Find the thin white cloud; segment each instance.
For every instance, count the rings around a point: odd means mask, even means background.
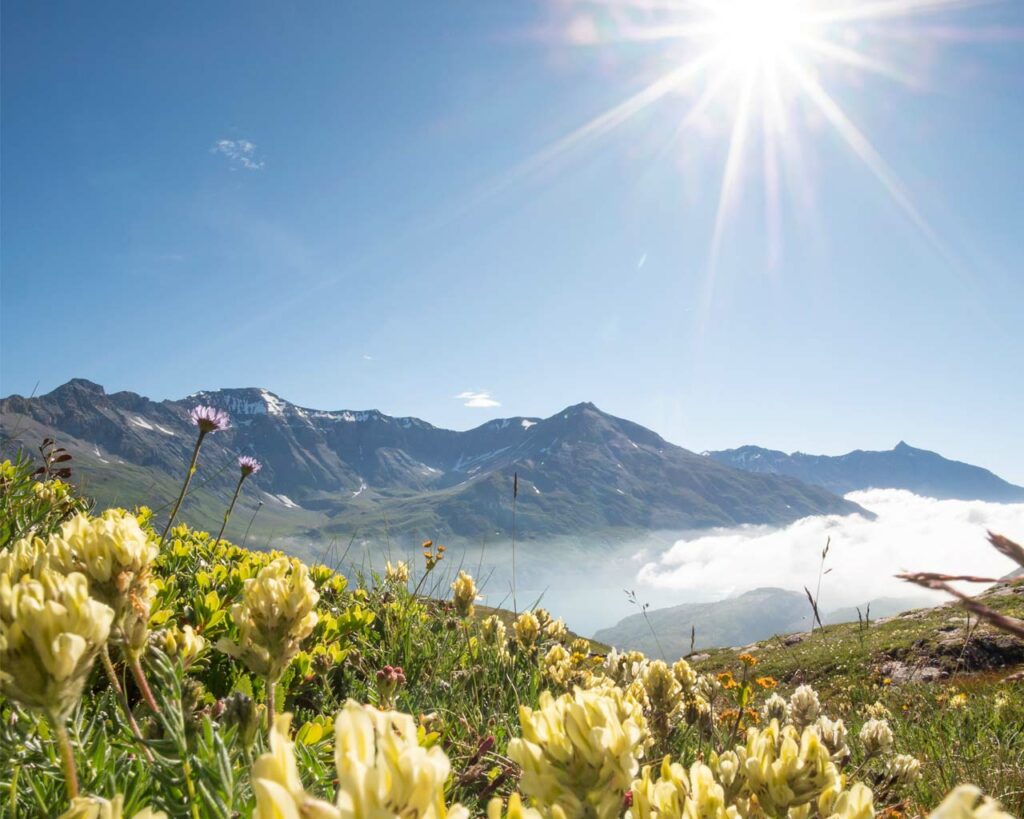
[[[464,406],[471,408],[491,408],[501,406],[500,402],[496,400],[487,392],[483,392],[465,391],[455,396],[456,399],[464,401]]]
[[[656,560],[643,566],[637,576],[638,583],[652,589],[675,590],[688,597],[721,598],[757,587],[774,586],[799,591],[805,586],[816,587],[822,548],[832,538],[820,595],[826,609],[859,604],[878,597],[914,597],[921,590],[894,578],[895,573],[906,570],[1003,577],[1016,565],[987,544],[986,529],[1020,541],[1024,540],[1024,505],[930,499],[902,490],[885,489],[850,493],[846,497],[878,515],[873,521],[859,515],[807,517],[783,528],[748,526],[722,530],[690,540],[679,540]]]
[[[642,269],[646,262],[647,258],[647,254],[648,253],[644,252],[639,259],[637,263],[637,269]]]
[[[234,140],[226,139],[219,139],[211,149],[211,153],[219,154],[227,158],[232,168],[242,168],[248,170],[261,170],[264,166],[264,161],[257,157],[255,143],[245,139]]]

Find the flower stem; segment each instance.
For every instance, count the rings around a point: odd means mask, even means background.
[[[266,684],[266,700],[267,716],[268,720],[267,725],[268,730],[272,730],[275,716],[275,683],[272,679],[268,678]]]
[[[160,713],[160,709],[154,697],[150,688],[140,661],[137,658],[130,661],[129,665],[137,685],[144,700],[154,713]]]
[[[161,547],[175,519],[186,494],[192,478],[196,470],[196,465],[200,448],[206,434],[201,428],[192,454],[188,471],[180,493],[176,501],[160,539]]]
[[[69,800],[75,799],[79,794],[79,786],[73,748],[65,725],[63,721],[55,718],[51,718],[56,739],[60,750]]]
[[[195,786],[193,781],[191,765],[188,758],[184,758],[182,767],[187,791],[189,796],[190,810],[193,819],[200,819],[199,809]]]
[[[243,483],[247,475],[242,474],[238,481],[231,501],[224,515],[222,525],[213,546],[214,550],[218,546],[237,500]]]
[[[108,646],[105,644],[101,653],[102,662],[109,681],[134,736],[139,742],[144,754],[149,762],[153,762],[154,758],[150,749],[145,744],[144,738],[132,712],[123,688],[117,678],[111,659]]]

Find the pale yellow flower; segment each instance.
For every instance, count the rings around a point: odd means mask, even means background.
[[[397,561],[394,565],[388,560],[385,567],[385,579],[387,583],[404,586],[408,583],[410,574],[408,564],[403,561]]]
[[[998,802],[982,795],[981,789],[969,784],[956,787],[937,808],[929,815],[929,819],[1013,819],[1011,815],[1003,811]]]
[[[665,662],[657,660],[646,665],[639,678],[645,694],[647,722],[656,741],[664,741],[681,719],[683,707],[683,689],[673,672]]]
[[[572,676],[572,667],[571,656],[565,647],[557,643],[548,650],[543,659],[542,672],[546,680],[553,685],[562,688],[566,687]]]
[[[504,646],[506,639],[506,628],[504,622],[496,615],[490,615],[482,621],[480,625],[482,637],[487,644],[497,646]]]
[[[537,617],[532,612],[526,611],[519,615],[513,624],[513,632],[516,642],[521,649],[528,651],[533,649],[541,633],[541,627]]]
[[[273,681],[277,680],[298,652],[302,643],[312,631],[319,619],[315,609],[319,597],[306,566],[295,558],[278,557],[262,568],[256,576],[245,581],[241,601],[232,607],[231,614],[239,632],[238,643],[223,638],[217,647],[231,656],[241,659],[251,671]]]
[[[855,783],[849,790],[838,792],[830,791],[825,793],[819,801],[819,815],[831,819],[874,819],[875,815],[873,800],[873,791],[862,783]]]
[[[417,724],[410,715],[381,710],[349,700],[335,718],[335,757],[338,779],[338,808],[341,819],[391,819],[395,817],[416,817],[420,819],[464,819],[469,813],[460,806],[445,807],[444,788],[450,772],[450,762],[441,747],[422,748],[417,742]]]
[[[64,572],[82,572],[89,580],[90,594],[113,609],[115,616],[111,637],[122,646],[131,660],[137,659],[145,649],[149,633],[148,624],[152,600],[155,592],[150,576],[150,568],[158,553],[158,544],[149,538],[134,515],[120,509],[108,509],[101,516],[76,515],[64,524],[51,545]]]
[[[107,640],[114,614],[111,608],[90,597],[86,577],[76,572],[66,576],[45,567],[36,578],[25,576],[13,584],[6,574],[0,575],[0,692],[27,707],[42,712],[62,723],[78,701],[95,657]]]
[[[875,703],[865,706],[863,710],[865,715],[870,719],[886,719],[891,717],[891,713],[885,705],[879,701],[876,701]]]
[[[711,768],[698,761],[687,771],[677,763],[671,763],[670,757],[664,757],[658,778],[652,777],[652,768],[645,765],[641,778],[632,782],[632,805],[627,816],[633,819],[738,819],[740,815],[734,807],[726,805],[725,792],[721,784],[717,782]]]
[[[678,659],[672,666],[672,671],[683,690],[688,693],[694,688],[697,683],[698,678],[696,672],[685,659]]]
[[[817,693],[809,685],[802,685],[797,688],[791,696],[789,703],[789,718],[798,731],[809,725],[813,724],[818,718],[820,711],[820,701]]]
[[[307,794],[302,785],[294,755],[294,744],[290,738],[291,714],[281,714],[276,717],[269,735],[270,751],[260,756],[252,765],[251,779],[256,805],[252,819],[340,819],[341,811],[333,805]]]
[[[464,571],[460,571],[457,577],[450,586],[453,593],[453,603],[458,614],[463,617],[471,617],[474,612],[474,604],[478,598],[478,590],[472,577]]]
[[[8,549],[0,551],[0,574],[6,574],[14,583],[26,575],[36,576],[44,568],[52,564],[58,555],[40,537],[27,537],[18,540]],[[58,559],[55,569],[63,571],[63,566]]]
[[[206,648],[206,641],[204,637],[194,631],[191,625],[186,624],[182,627],[174,626],[163,631],[163,639],[164,649],[168,656],[180,658],[186,668],[192,664]]]
[[[804,805],[819,797],[826,790],[839,791],[841,784],[839,772],[814,728],[809,726],[801,734],[791,725],[780,728],[776,721],[772,721],[767,727],[761,730],[754,728],[748,730],[746,745],[736,748],[747,788],[770,815],[785,815],[787,810]]]
[[[564,813],[556,807],[547,817],[535,808],[524,806],[518,793],[512,793],[509,797],[506,810],[500,797],[494,797],[488,802],[487,811],[487,819],[565,819]]]
[[[523,768],[519,788],[543,811],[558,807],[569,817],[588,815],[603,819],[620,816],[623,795],[637,771],[648,740],[647,726],[639,705],[616,687],[585,690],[579,688],[556,699],[548,691],[542,692],[538,710],[520,706],[521,738],[513,739],[508,745],[508,756]]]
[[[883,776],[891,783],[897,786],[906,786],[918,780],[921,776],[921,762],[912,756],[904,754],[897,754],[887,761]]]
[[[859,737],[863,745],[865,756],[885,755],[891,752],[894,739],[893,733],[887,720],[870,719],[864,724],[859,733]]]
[[[565,640],[568,634],[567,626],[561,618],[557,618],[549,621],[544,627],[544,633],[546,638],[560,642]]]
[[[822,715],[818,719],[814,727],[822,741],[828,750],[833,761],[841,763],[850,756],[850,750],[847,743],[847,730],[842,720],[832,720],[826,716]]]
[[[761,717],[766,723],[776,719],[781,725],[788,721],[790,709],[789,703],[777,693],[774,693],[766,699],[761,708]]]
[[[84,796],[73,799],[70,807],[67,811],[60,815],[59,819],[124,819],[123,806],[124,796],[118,793],[113,799],[109,800],[94,796]],[[131,819],[166,819],[166,814],[161,811],[156,811],[146,808],[132,815]]]

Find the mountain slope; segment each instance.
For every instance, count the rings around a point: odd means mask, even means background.
[[[690,653],[691,627],[695,630],[695,648],[741,645],[772,636],[807,629],[810,624],[810,610],[806,597],[802,594],[777,588],[759,588],[732,598],[709,603],[692,603],[651,610],[626,617],[613,627],[598,631],[593,639],[622,649],[639,650],[652,657],[659,657],[671,662]]]
[[[650,656],[666,655],[664,659],[672,661],[690,652],[691,628],[695,629],[695,649],[702,649],[729,646],[742,646],[774,636],[805,631],[812,626],[812,613],[805,593],[775,588],[759,588],[734,597],[708,603],[686,604],[650,610],[626,617],[614,626],[596,632],[595,640],[626,650],[639,650]],[[870,611],[871,622],[913,609],[934,605],[931,597],[916,595],[903,598],[879,598],[860,605],[861,616]],[[849,607],[821,613],[825,625],[859,621],[857,607]]]
[[[492,421],[465,432],[440,429],[418,419],[392,417],[376,411],[323,411],[299,407],[261,388],[229,389],[197,393],[183,400],[155,402],[130,392],[106,393],[100,386],[78,378],[39,398],[10,397],[0,401],[0,423],[8,451],[20,444],[31,450],[45,436],[55,437],[71,451],[87,490],[102,503],[152,502],[151,484],[170,496],[188,461],[196,435],[187,413],[197,404],[211,404],[230,412],[232,428],[206,437],[192,507],[213,510],[230,494],[237,476],[234,457],[254,453],[265,465],[249,486],[284,531],[348,536],[387,525],[412,537],[456,535],[474,539],[510,529],[513,472],[519,472],[518,520],[520,535],[536,537],[558,533],[587,534],[609,529],[685,529],[753,523],[781,524],[812,514],[864,512],[859,507],[827,491],[787,476],[746,473],[677,447],[646,428],[602,412],[591,404],[577,404],[547,419],[513,418]]]
[[[817,456],[797,452],[792,454],[751,446],[705,453],[711,460],[759,474],[787,475],[824,488],[840,495],[853,491],[872,488],[894,488],[905,489],[921,495],[944,499],[980,500],[996,502],[1024,502],[1024,488],[1007,482],[985,469],[945,458],[936,453],[912,447],[902,441],[891,451],[854,451],[842,456]]]

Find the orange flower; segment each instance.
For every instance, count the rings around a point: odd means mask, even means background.
[[[755,679],[755,683],[762,688],[768,690],[775,689],[779,682],[774,678],[770,676],[762,676]]]
[[[757,658],[752,655],[748,653],[744,653],[739,655],[738,660],[748,667],[756,666],[759,662]]]
[[[730,671],[726,671],[718,674],[717,677],[718,682],[722,685],[724,689],[728,690],[739,687],[739,683],[734,678]]]

